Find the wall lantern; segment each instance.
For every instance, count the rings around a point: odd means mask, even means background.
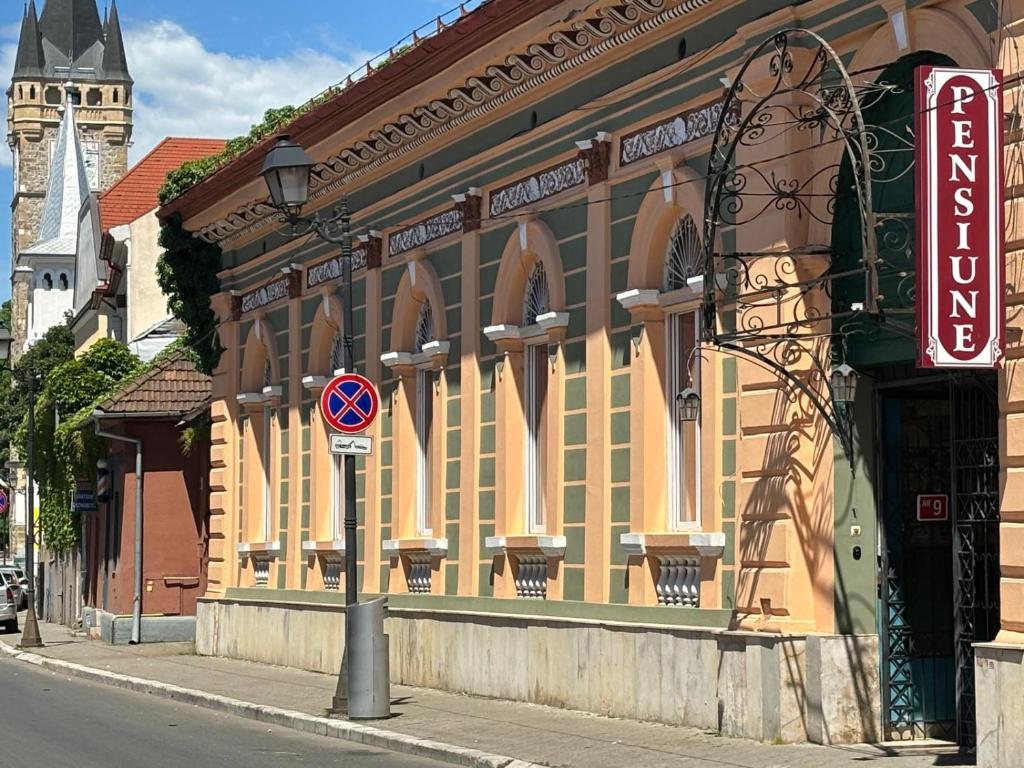
[[[301,146],[292,142],[289,136],[281,135],[266,156],[261,172],[269,191],[273,206],[290,215],[297,215],[308,201],[310,172],[313,163]]]
[[[687,388],[676,395],[676,408],[679,419],[683,422],[694,422],[698,419],[700,408],[700,396],[693,388]]]
[[[833,369],[831,376],[832,397],[836,405],[848,407],[854,404],[857,385],[857,373],[849,364],[844,363]]]

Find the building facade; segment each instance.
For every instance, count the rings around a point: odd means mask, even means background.
[[[392,677],[397,681],[714,729],[755,738],[833,743],[940,736],[979,752],[987,766],[1019,745],[1020,734],[1000,729],[992,697],[974,702],[975,684],[1012,689],[1024,616],[1016,548],[1015,483],[1014,349],[999,375],[921,377],[914,368],[913,291],[913,70],[922,63],[1019,70],[1001,51],[1012,48],[1012,5],[1000,19],[985,2],[724,2],[637,0],[616,3],[492,0],[351,86],[288,128],[316,161],[310,213],[346,198],[355,215],[355,367],[378,384],[384,404],[357,474],[359,591],[391,595]],[[317,395],[340,363],[341,313],[337,246],[289,238],[270,209],[258,174],[268,141],[160,210],[222,249],[221,293],[214,297],[224,352],[214,376],[209,587],[199,611],[199,650],[336,672],[344,581],[340,466],[329,453]],[[952,515],[928,527],[914,517],[917,495],[951,498]],[[856,398],[840,404],[829,374],[838,362],[859,372]],[[690,394],[699,396],[699,416],[682,418]],[[1007,112],[1015,114],[1016,86],[1006,86]]]

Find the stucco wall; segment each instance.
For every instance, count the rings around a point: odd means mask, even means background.
[[[159,222],[154,212],[150,211],[134,221],[130,225],[129,265],[126,273],[128,310],[126,339],[133,339],[140,333],[168,316],[167,301],[157,283],[157,261],[164,250],[158,246]]]

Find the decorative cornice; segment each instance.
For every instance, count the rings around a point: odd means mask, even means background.
[[[447,96],[416,107],[396,120],[370,132],[366,137],[314,166],[311,177],[311,201],[319,200],[406,153],[482,116],[563,75],[686,14],[710,4],[712,0],[623,0],[618,4],[599,7],[581,18],[577,17],[549,32],[543,41],[536,41],[465,80],[464,84],[448,91]],[[199,236],[211,243],[241,237],[270,225],[276,212],[264,199],[243,206],[219,220],[200,229]]]
[[[424,219],[410,226],[392,233],[388,237],[388,251],[389,257],[397,256],[461,230],[463,226],[462,212],[460,207],[455,207]]]
[[[498,188],[490,193],[488,209],[491,217],[499,216],[522,208],[582,184],[585,179],[585,161],[580,157],[573,158]]]
[[[620,139],[619,166],[623,167],[647,158],[666,150],[676,148],[714,133],[717,127],[725,101],[724,96],[718,100],[678,114],[625,135]]]

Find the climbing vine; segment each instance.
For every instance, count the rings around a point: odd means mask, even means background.
[[[140,361],[125,345],[110,339],[101,339],[79,358],[72,357],[51,367],[39,380],[34,410],[35,432],[33,444],[34,472],[39,491],[39,525],[43,540],[50,551],[62,554],[76,544],[79,527],[77,516],[70,511],[77,478],[93,478],[97,460],[106,453],[105,442],[85,426],[95,407],[121,384],[143,370]],[[19,429],[18,442],[21,450],[27,452],[27,418]],[[55,334],[58,342],[64,340]]]
[[[210,297],[220,291],[220,283],[217,274],[220,268],[221,249],[217,245],[208,243],[186,231],[178,214],[161,221],[160,244],[164,251],[158,262],[157,275],[160,288],[168,298],[168,306],[172,314],[187,327],[182,342],[190,352],[198,368],[207,374],[211,373],[218,363],[222,350],[217,332],[217,318],[212,309]]]

